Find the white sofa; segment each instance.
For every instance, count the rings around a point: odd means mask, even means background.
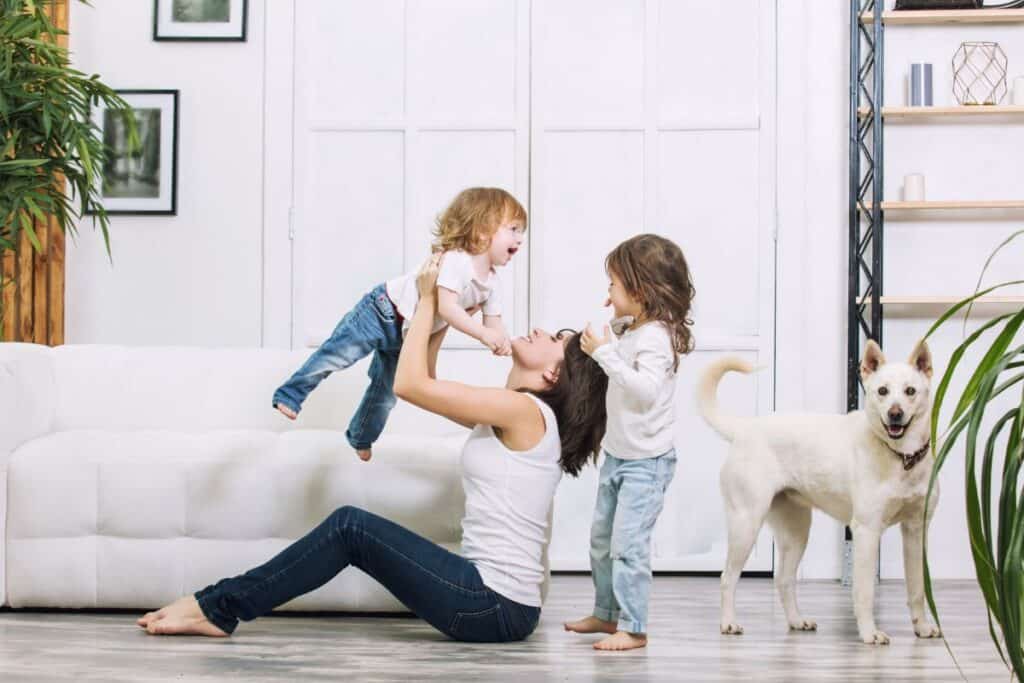
[[[356,505],[382,515],[452,549],[459,547],[464,500],[457,459],[466,432],[456,425],[400,402],[369,464],[361,462],[347,445],[343,432],[367,382],[363,366],[333,375],[311,396],[297,422],[291,423],[270,408],[271,392],[307,357],[307,351],[69,346],[53,348],[23,344],[0,344],[0,571],[0,604],[16,607],[109,608],[151,608],[266,560],[341,505]],[[357,569],[350,569],[323,587],[288,604],[284,609],[313,610],[392,611],[404,609],[391,595]]]

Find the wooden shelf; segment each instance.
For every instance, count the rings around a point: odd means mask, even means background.
[[[930,297],[898,296],[882,296],[879,301],[884,305],[954,305],[967,297]],[[992,297],[982,297],[974,301],[974,305],[991,304],[1024,304],[1024,296],[994,296]],[[864,296],[859,299],[859,303],[871,303]]]
[[[1024,200],[986,200],[982,201],[926,201],[920,202],[898,201],[883,201],[881,209],[886,210],[919,210],[923,211],[934,210],[973,210],[1024,209]],[[870,210],[873,206],[872,202],[865,202],[865,209]]]
[[[919,25],[1024,23],[1024,9],[990,9],[988,10],[944,10],[888,11],[882,13],[882,22],[887,25]],[[874,14],[866,14],[861,21],[865,24],[874,24]]]
[[[882,116],[886,119],[920,119],[945,117],[964,117],[1005,116],[1024,115],[1024,105],[975,105],[971,106],[886,107],[882,107]],[[863,107],[858,110],[859,116],[864,117],[870,115],[868,108]]]

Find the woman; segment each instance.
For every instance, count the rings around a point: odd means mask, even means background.
[[[484,642],[516,641],[526,638],[538,625],[545,572],[543,560],[549,536],[548,514],[562,471],[575,477],[589,458],[595,457],[604,432],[606,376],[596,363],[581,351],[578,334],[552,335],[539,330],[513,341],[513,365],[504,388],[484,388],[436,379],[427,364],[431,327],[437,304],[436,284],[440,255],[433,256],[416,280],[421,297],[401,351],[394,386],[396,396],[472,429],[462,453],[463,484],[466,496],[462,556],[456,555],[402,527],[363,510],[346,506],[335,511],[319,526],[265,564],[239,576],[226,579],[142,617],[137,623],[151,634],[230,635],[240,620],[251,620],[300,595],[321,586],[351,564],[378,580],[411,610],[440,631],[457,640]]]

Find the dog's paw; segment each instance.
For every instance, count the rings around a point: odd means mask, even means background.
[[[876,629],[872,632],[866,634],[862,634],[861,638],[863,643],[871,645],[890,645],[890,639],[888,635],[882,631]]]
[[[914,631],[918,638],[937,638],[942,636],[941,629],[927,621],[923,621],[923,620],[914,624]]]
[[[740,625],[733,623],[722,623],[720,627],[721,634],[726,635],[743,635],[743,629]]]
[[[817,625],[815,621],[806,619],[802,619],[789,623],[790,630],[803,631],[817,631]]]

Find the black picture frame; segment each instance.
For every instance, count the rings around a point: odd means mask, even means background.
[[[101,201],[107,215],[154,215],[177,216],[177,184],[179,147],[180,91],[176,89],[119,89],[114,91],[134,108],[151,112],[156,104],[160,117],[153,118],[151,113],[149,120],[160,122],[154,132],[152,123],[146,124],[137,117],[142,148],[131,160],[119,157],[111,141],[119,143],[115,146],[125,148],[123,141],[116,140],[117,132],[107,131],[108,124],[116,124],[116,118],[107,116],[107,108],[95,106],[91,114],[107,147],[107,160],[101,171],[100,191]],[[124,188],[117,193],[107,194],[114,183],[110,177],[117,165],[136,165],[140,171],[115,181]],[[156,174],[146,168],[148,155],[151,164],[155,155],[157,166]],[[158,154],[151,153],[152,136],[156,136]],[[131,194],[132,188],[142,189],[139,194]],[[155,184],[155,196],[149,196]]]
[[[238,34],[224,35],[198,34],[168,34],[166,31],[161,35],[161,5],[170,5],[175,0],[154,0],[153,11],[153,40],[159,42],[247,42],[248,0],[228,0],[232,3],[236,2],[240,4],[240,26]],[[196,22],[196,26],[201,26],[203,22]]]

